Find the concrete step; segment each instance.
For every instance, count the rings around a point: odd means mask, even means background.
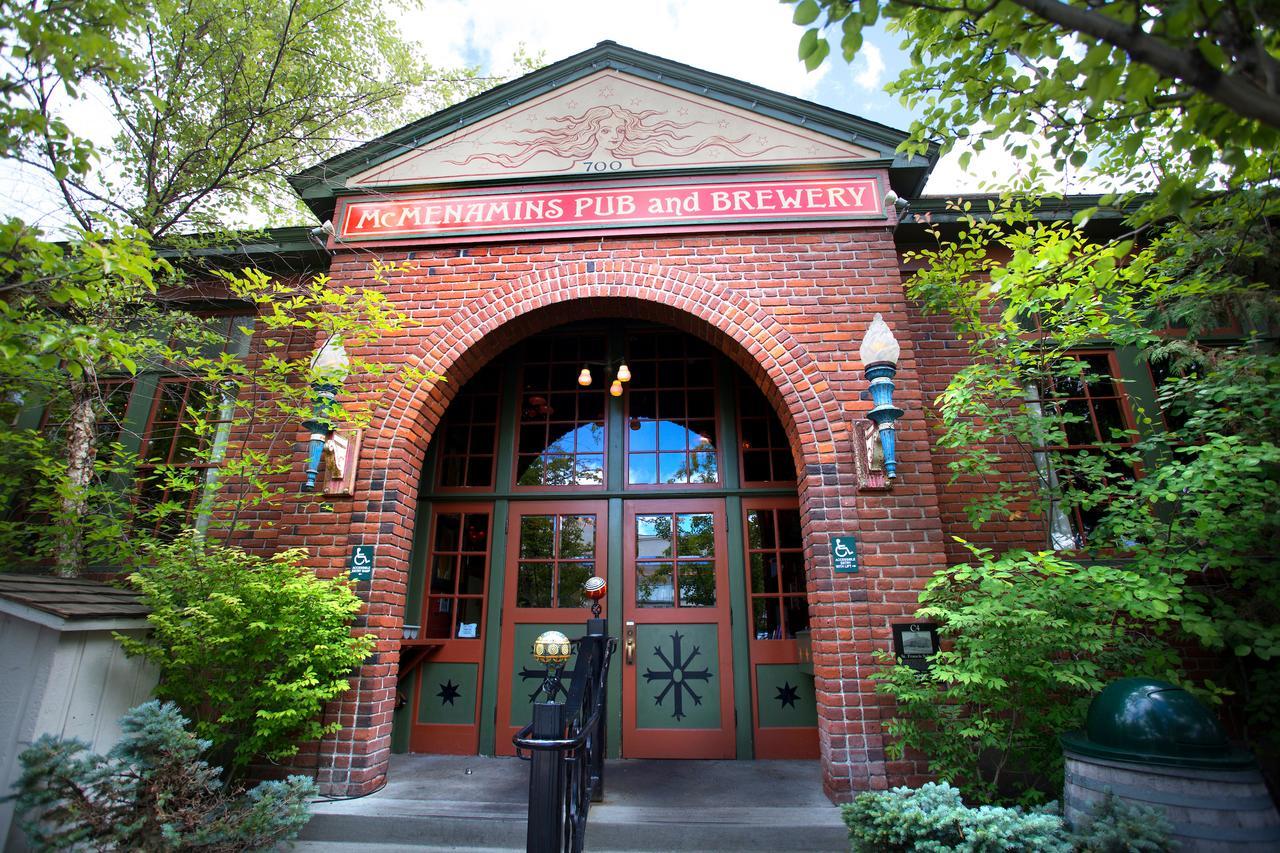
[[[822,797],[816,762],[780,762],[610,761],[606,768],[606,800],[592,805],[585,839],[588,851],[848,851],[848,834],[837,809]],[[527,765],[507,759],[464,758],[411,756],[392,763],[391,784],[367,798],[318,802],[296,849],[315,853],[357,850],[373,853],[401,853],[408,850],[524,850],[526,837]]]

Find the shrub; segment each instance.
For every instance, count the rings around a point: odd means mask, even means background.
[[[995,806],[965,808],[958,790],[946,784],[928,783],[918,789],[902,787],[885,792],[864,793],[842,808],[843,819],[849,827],[853,850],[883,853],[921,853],[1007,851],[1011,853],[1070,853],[1072,846],[1062,819],[1054,814]]]
[[[341,728],[337,723],[326,724],[319,718],[325,703],[349,689],[349,675],[372,651],[374,638],[351,636],[351,625],[362,604],[344,579],[321,580],[302,564],[306,552],[294,549],[266,558],[207,541],[190,532],[171,543],[146,545],[141,567],[128,577],[150,610],[151,633],[145,638],[119,637],[128,653],[145,657],[161,671],[156,696],[175,702],[194,723],[195,734],[211,742],[215,761],[228,765],[230,776],[257,758],[277,759],[296,753],[298,741],[318,738]]]
[[[1126,804],[1108,793],[1075,831],[1065,825],[1053,804],[1027,811],[1020,808],[993,806],[965,807],[959,791],[945,783],[928,783],[917,789],[902,787],[885,792],[864,793],[842,808],[842,817],[849,827],[853,850],[880,853],[942,853],[947,850],[962,853],[1069,853],[1152,853],[1173,849],[1168,839],[1169,823],[1154,809]]]
[[[877,689],[895,698],[894,715],[886,720],[890,756],[898,758],[910,747],[925,753],[931,774],[956,786],[969,798],[986,802],[1019,802],[1025,805],[1056,797],[1061,788],[1062,756],[1057,735],[1082,725],[1090,698],[1115,674],[1157,673],[1174,678],[1175,654],[1146,629],[1165,621],[1181,590],[1166,578],[1148,576],[1114,566],[1082,565],[1048,553],[1011,552],[996,558],[984,549],[973,549],[977,561],[940,571],[922,592],[919,618],[935,621],[948,646],[931,658],[931,668],[924,674],[899,664],[876,673]]]
[[[280,782],[266,782],[238,797],[227,790],[219,777],[220,771],[201,758],[210,745],[187,730],[188,722],[173,704],[153,700],[128,712],[121,721],[125,737],[105,756],[89,753],[85,743],[44,735],[19,756],[24,770],[15,785],[20,824],[35,850],[79,849],[157,851],[193,850],[214,853],[269,849],[296,836],[309,817],[308,801],[317,794],[312,780],[297,775]]]
[[[1173,828],[1163,812],[1155,808],[1125,803],[1109,791],[1091,810],[1089,816],[1073,829],[1074,848],[1081,853],[1156,853],[1173,849],[1174,845],[1168,837]]]

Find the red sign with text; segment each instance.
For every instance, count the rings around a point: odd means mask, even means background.
[[[875,177],[815,177],[773,180],[618,186],[477,194],[436,194],[392,199],[347,201],[340,214],[339,240],[363,240],[474,235],[491,233],[644,227],[642,226],[745,222],[778,222],[859,219],[885,216],[880,191]]]

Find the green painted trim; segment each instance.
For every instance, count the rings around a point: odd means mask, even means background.
[[[409,557],[409,569],[406,588],[406,596],[403,622],[414,623],[410,619],[420,620],[426,579],[426,556],[432,509],[430,502],[418,503],[414,523],[414,530]],[[403,707],[393,712],[391,744],[393,754],[407,753],[410,748],[410,734],[413,723],[411,714],[412,700]],[[395,689],[409,697],[416,696],[420,686],[421,670],[420,666],[407,685],[397,684]]]
[[[135,376],[133,389],[125,413],[121,435],[121,443],[127,453],[136,454],[140,452],[146,426],[155,403],[159,385],[160,375],[153,373],[147,373]]]
[[[521,358],[512,358],[508,357],[503,366],[500,379],[498,437],[496,450],[497,458],[494,483],[497,495],[509,498],[510,485],[513,481],[515,460],[517,450],[518,418],[521,393],[519,387]]]
[[[426,568],[429,545],[428,539],[432,514],[432,507],[430,503],[419,503],[414,523],[414,531],[409,558],[409,570],[407,582],[404,621],[410,624],[419,624],[422,615],[426,580]]]
[[[416,696],[420,688],[420,669],[411,676],[411,682],[407,687],[397,684],[397,694],[403,692],[408,699],[404,705],[393,712],[391,743],[391,753],[396,754],[407,754],[410,749],[410,738],[412,723],[412,697]]]
[[[624,439],[626,426],[624,396],[608,397],[607,408],[607,416],[606,485],[609,492],[622,492],[625,488],[627,465]],[[611,365],[620,362],[625,356],[625,330],[620,329],[617,334],[610,334],[607,339],[607,359]],[[603,381],[610,382],[607,368],[603,373]]]
[[[497,695],[503,630],[502,617],[505,592],[507,542],[510,513],[509,500],[499,498],[494,501],[491,542],[486,635],[483,669],[478,751],[483,755],[493,755],[496,749],[496,722],[498,711]],[[519,399],[519,359],[507,358],[501,373],[499,395],[499,415],[495,473],[495,485],[500,484],[505,488],[512,480],[516,448]]]
[[[502,617],[505,592],[505,563],[510,506],[508,501],[500,500],[494,502],[491,541],[489,581],[482,677],[478,750],[481,755],[494,755],[496,747],[496,719],[498,711],[497,695],[503,632]]]
[[[623,615],[623,548],[624,532],[623,499],[615,497],[608,500],[607,552],[606,557],[607,573],[606,578],[610,592],[606,599],[606,614],[610,635],[619,638],[619,647],[610,665],[609,683],[607,689],[607,757],[616,758],[621,755],[622,709],[622,669],[626,665],[623,659],[622,638],[624,624]]]
[[[749,634],[750,620],[746,583],[744,537],[741,496],[729,495],[725,499],[727,566],[729,586],[731,652],[733,664],[733,688],[735,717],[736,751],[738,759],[747,760],[754,758],[753,725],[749,651]],[[721,358],[717,367],[717,377],[722,454],[722,483],[738,490],[740,484],[736,415],[737,405],[733,376],[726,359]]]

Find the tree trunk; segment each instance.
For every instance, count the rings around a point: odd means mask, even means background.
[[[85,561],[83,528],[88,510],[88,493],[92,480],[96,455],[95,428],[96,424],[95,403],[98,391],[96,377],[91,367],[86,367],[83,375],[69,384],[71,395],[66,447],[67,476],[60,504],[55,551],[55,571],[60,577],[74,577],[83,570]]]

